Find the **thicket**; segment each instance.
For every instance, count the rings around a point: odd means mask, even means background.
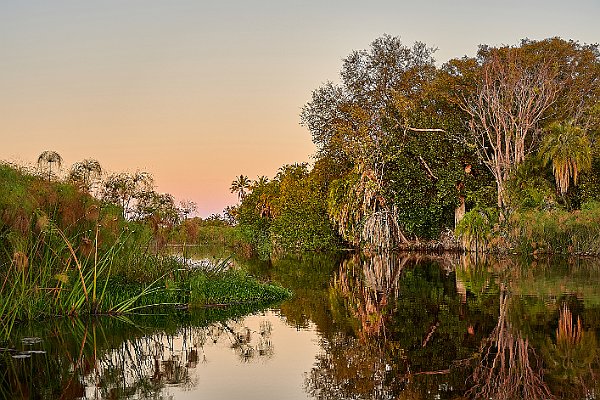
[[[261,255],[274,250],[315,250],[337,243],[352,247],[403,248],[424,240],[439,240],[454,228],[468,250],[481,245],[503,251],[529,250],[598,252],[589,232],[595,232],[598,223],[592,202],[600,199],[600,153],[597,146],[600,129],[600,52],[597,46],[554,38],[536,41],[524,39],[518,46],[480,46],[476,56],[453,59],[438,67],[434,61],[435,50],[419,42],[407,47],[398,38],[385,35],[373,41],[368,49],[354,51],[343,60],[339,83],[329,82],[313,91],[311,100],[301,109],[301,124],[309,130],[317,149],[313,169],[298,176],[289,174],[296,187],[281,189],[281,178],[289,166],[284,166],[270,187],[251,183],[243,174],[231,187],[240,194],[240,205],[233,211],[240,230]],[[291,204],[290,193],[299,194]],[[316,229],[306,229],[306,222]],[[309,182],[317,183],[313,191]]]
[[[274,253],[302,252],[311,250],[316,251],[325,251],[337,248],[339,241],[328,220],[326,209],[326,189],[316,173],[316,168],[309,172],[307,164],[296,164],[283,166],[271,182],[265,179],[254,181],[251,192],[244,196],[242,202],[235,210],[235,216],[238,222],[237,229],[244,241],[251,244],[253,250],[261,258],[267,258]]]

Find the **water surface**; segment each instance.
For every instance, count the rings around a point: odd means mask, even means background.
[[[0,398],[94,399],[107,398],[221,399],[462,399],[466,398],[529,399],[557,398],[592,399],[597,397],[600,362],[597,342],[600,325],[600,268],[594,260],[570,259],[538,260],[523,263],[514,259],[499,260],[417,255],[383,254],[338,256],[308,255],[265,262],[244,262],[244,266],[255,275],[293,289],[295,297],[266,311],[245,307],[179,312],[174,314],[80,320],[65,319],[17,327],[0,360]]]

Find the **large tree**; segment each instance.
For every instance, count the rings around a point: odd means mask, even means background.
[[[543,121],[546,116],[546,112],[556,99],[559,88],[557,78],[558,72],[549,61],[528,65],[523,58],[522,52],[516,48],[505,47],[500,49],[491,49],[481,52],[482,63],[476,88],[470,96],[461,99],[461,107],[471,118],[468,125],[470,134],[476,145],[480,156],[495,178],[498,192],[498,207],[503,208],[507,204],[504,195],[506,182],[516,166],[522,163],[527,155],[531,153],[541,131]]]
[[[419,42],[410,47],[403,45],[400,38],[384,35],[371,43],[370,49],[354,51],[344,60],[341,72],[341,85],[336,85],[330,82],[313,91],[312,98],[303,108],[301,114],[301,123],[308,128],[318,149],[318,158],[329,157],[335,159],[341,164],[354,164],[361,162],[375,168],[382,163],[382,151],[386,144],[390,124],[411,129],[406,120],[390,120],[390,111],[423,91],[424,86],[434,78],[436,69],[433,56],[434,50]]]
[[[481,46],[476,57],[471,59],[450,60],[444,67],[444,71],[456,81],[451,95],[466,115],[466,127],[470,143],[477,149],[479,155],[494,177],[497,188],[497,204],[504,211],[509,203],[506,197],[506,183],[526,157],[537,150],[546,126],[554,121],[571,120],[587,129],[596,122],[591,111],[600,96],[600,69],[597,46],[584,45],[556,38],[539,41],[523,40],[519,46],[494,48],[489,46]]]
[[[436,236],[443,226],[453,226],[454,208],[459,205],[459,182],[463,180],[465,166],[474,163],[467,150],[462,149],[451,139],[457,125],[452,113],[454,105],[438,96],[437,71],[433,56],[434,50],[419,42],[409,47],[403,45],[399,38],[386,35],[375,40],[368,50],[354,51],[344,60],[341,73],[341,84],[327,83],[313,92],[312,100],[303,107],[301,122],[310,130],[318,150],[317,160],[337,172],[328,178],[338,182],[330,184],[329,212],[339,231],[346,240],[355,244],[366,243],[380,247],[394,246],[406,240],[404,233],[421,236]]]

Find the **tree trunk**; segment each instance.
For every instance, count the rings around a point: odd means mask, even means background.
[[[460,202],[459,206],[455,208],[455,228],[460,222],[463,218],[466,212],[465,201],[465,200],[464,196],[459,196],[459,200]]]

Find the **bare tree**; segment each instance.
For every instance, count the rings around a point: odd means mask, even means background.
[[[558,73],[550,62],[527,63],[521,55],[518,48],[491,49],[484,58],[476,89],[473,93],[462,98],[458,105],[470,116],[469,131],[481,158],[492,173],[496,181],[498,193],[498,206],[503,210],[508,202],[505,196],[505,184],[514,168],[524,161],[525,157],[533,150],[538,141],[546,111],[555,102],[560,86],[556,78]]]

